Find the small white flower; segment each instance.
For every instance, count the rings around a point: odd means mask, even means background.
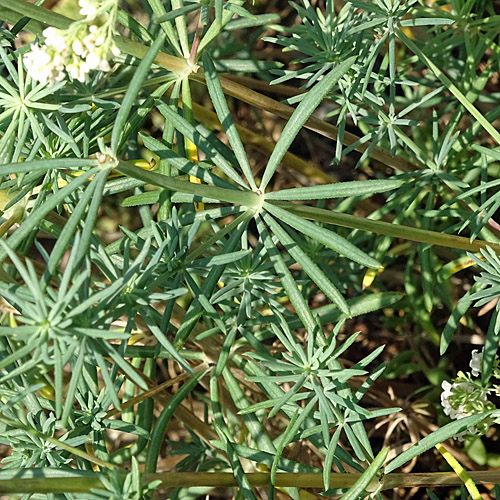
[[[72,47],[73,52],[77,55],[82,55],[84,49],[83,45],[81,41],[77,39],[73,42]]]
[[[484,348],[483,349],[480,354],[478,350],[475,350],[472,351],[470,364],[471,372],[474,377],[478,377],[481,371],[481,365],[483,356]]]
[[[96,69],[100,66],[101,61],[100,57],[94,52],[90,52],[87,56],[86,58],[86,62],[90,69]]]
[[[43,31],[43,35],[45,38],[45,46],[52,47],[58,51],[63,52],[68,50],[67,42],[65,38],[60,31],[53,27],[49,27]]]
[[[442,383],[442,387],[443,391],[441,394],[441,403],[444,409],[445,414],[448,415],[451,409],[451,405],[448,400],[452,393],[451,391],[452,385],[448,381],[444,380]]]
[[[80,12],[81,15],[86,16],[87,21],[91,21],[95,19],[97,13],[97,9],[93,2],[89,2],[88,0],[79,0],[79,4],[81,8],[79,12]]]
[[[102,71],[107,72],[111,70],[111,68],[107,60],[105,59],[104,59],[100,61],[100,63],[98,69]]]
[[[62,81],[64,78],[64,67],[61,63],[61,57],[53,58],[51,54],[47,51],[45,47],[39,47],[38,45],[34,45],[31,51],[24,55],[23,61],[27,69],[28,75],[35,80],[44,83],[48,82],[52,85],[57,81]]]
[[[66,70],[70,76],[74,79],[79,81],[83,83],[86,79],[86,77],[90,69],[86,63],[82,61],[75,59],[71,64],[66,65]]]

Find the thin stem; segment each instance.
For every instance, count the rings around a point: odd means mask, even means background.
[[[71,472],[47,469],[28,469],[23,472],[23,478],[15,477],[18,471],[14,470],[8,470],[0,472],[0,493],[32,493],[85,492],[102,485],[101,474],[78,471]],[[145,473],[142,477],[142,482],[146,484],[155,480],[161,480],[160,489],[169,488],[192,487],[232,487],[237,486],[237,480],[231,472],[162,472],[160,473]],[[453,472],[440,472],[436,473],[391,473],[384,476],[380,480],[374,480],[368,487],[369,491],[381,485],[381,490],[388,490],[398,488],[432,487],[458,486],[463,484],[462,479]],[[277,473],[275,485],[278,487],[323,488],[323,473]],[[469,476],[476,484],[491,485],[500,483],[500,471],[495,470],[487,471],[473,471],[467,472]],[[350,488],[359,478],[361,474],[346,473],[332,473],[330,477],[330,488]],[[269,485],[270,473],[254,472],[245,474],[251,485],[264,487]]]
[[[194,65],[196,63],[197,59],[197,54],[200,42],[201,36],[203,32],[203,26],[201,23],[201,10],[198,19],[198,23],[193,42],[191,48],[189,59],[190,64]]]
[[[175,192],[180,192],[215,199],[221,202],[229,203],[251,207],[259,207],[261,204],[261,197],[255,193],[249,191],[245,191],[228,189],[202,184],[195,184],[190,182],[184,181],[142,169],[130,163],[120,160],[115,169],[126,176],[138,179],[147,183],[163,187]]]
[[[320,222],[328,223],[378,234],[382,234],[394,237],[417,242],[425,243],[474,252],[478,252],[482,249],[489,247],[493,249],[496,253],[500,254],[500,245],[480,240],[475,240],[471,242],[468,238],[442,233],[401,225],[378,221],[328,210],[285,202],[275,202],[275,204],[287,210],[292,213],[308,219]]]

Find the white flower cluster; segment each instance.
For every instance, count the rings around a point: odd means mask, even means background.
[[[461,371],[456,379],[453,383],[444,380],[442,383],[441,403],[445,414],[452,419],[457,420],[476,414],[484,412],[495,408],[493,404],[488,400],[488,395],[492,390],[491,388],[483,387],[480,383],[473,381],[470,374],[465,375]],[[478,377],[481,372],[481,368],[483,352],[479,353],[478,350],[472,350],[470,365],[472,377]],[[465,434],[473,434],[479,431],[481,434],[488,425],[479,424],[480,429],[473,427],[454,437],[462,441]]]
[[[114,16],[109,16],[106,22],[100,26],[94,22],[97,16],[105,9],[109,9],[110,2],[101,2],[97,0],[79,0],[81,14],[87,16],[83,20],[72,23],[67,30],[61,30],[51,27],[44,30],[45,43],[42,47],[35,43],[30,51],[25,55],[23,60],[29,75],[34,79],[42,83],[54,84],[65,79],[66,74],[79,81],[84,82],[88,73],[92,70],[110,71],[109,59],[120,54],[112,38],[114,27]],[[117,4],[113,0],[112,5]]]
[[[42,33],[46,38],[46,44],[43,48],[36,44],[31,47],[31,51],[25,54],[23,60],[29,74],[33,79],[43,83],[50,82],[51,86],[56,82],[62,81],[65,77],[64,68],[64,54],[66,47],[66,43],[63,36],[51,36],[52,30],[59,31],[54,28],[48,28]],[[58,45],[64,49],[60,52],[57,50]]]
[[[466,382],[456,382],[452,384],[447,381],[442,381],[442,387],[443,391],[441,395],[441,401],[443,408],[445,414],[456,420],[472,415],[474,413],[469,406],[468,395],[472,395],[477,389],[474,383]],[[487,402],[487,395],[485,393],[479,395],[479,399],[482,401]],[[458,400],[460,396],[461,401],[454,402],[453,399],[453,395]]]

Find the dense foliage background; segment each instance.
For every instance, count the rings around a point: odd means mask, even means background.
[[[499,498],[498,397],[500,227],[496,220],[500,203],[499,60],[500,4],[493,0],[398,0],[246,3],[242,0],[116,0],[44,1],[0,0],[0,209],[0,455],[0,490],[7,498],[130,499],[155,498],[320,498],[325,494],[340,498]]]

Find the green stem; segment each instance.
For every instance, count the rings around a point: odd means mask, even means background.
[[[436,245],[463,250],[471,252],[478,252],[482,249],[489,247],[500,255],[500,245],[480,240],[471,241],[467,238],[407,226],[372,220],[367,218],[340,213],[334,211],[284,202],[273,202],[278,206],[307,219],[365,231],[373,233],[386,235],[411,241]]]
[[[120,160],[115,169],[127,177],[130,177],[177,192],[180,192],[218,200],[222,202],[252,207],[258,207],[261,203],[261,197],[255,193],[248,191],[235,190],[200,184],[195,184],[190,182],[177,179],[153,172],[142,169],[130,163]]]
[[[167,406],[162,411],[151,433],[151,438],[147,454],[145,469],[148,472],[152,473],[156,471],[158,457],[159,457],[162,446],[167,425],[177,408],[194,388],[202,377],[206,374],[205,370],[194,375],[186,382],[182,386],[169,401]]]
[[[88,492],[92,488],[102,488],[102,474],[83,471],[66,471],[47,469],[27,469],[22,471],[22,478],[18,469],[0,471],[0,494],[25,493],[51,493]],[[145,473],[142,477],[143,485],[155,480],[161,480],[159,488],[204,487],[237,487],[237,480],[231,472],[164,472],[160,473]],[[454,472],[439,472],[435,473],[387,473],[380,481],[374,480],[367,488],[376,488],[381,482],[381,490],[388,490],[398,488],[459,486],[463,484],[462,479]],[[323,488],[323,480],[322,473],[276,473],[276,487]],[[359,478],[361,474],[345,473],[332,473],[330,479],[330,488],[351,488]],[[500,484],[500,471],[496,470],[467,472],[469,476],[476,484]],[[264,487],[269,485],[270,473],[254,472],[245,474],[252,486]]]

